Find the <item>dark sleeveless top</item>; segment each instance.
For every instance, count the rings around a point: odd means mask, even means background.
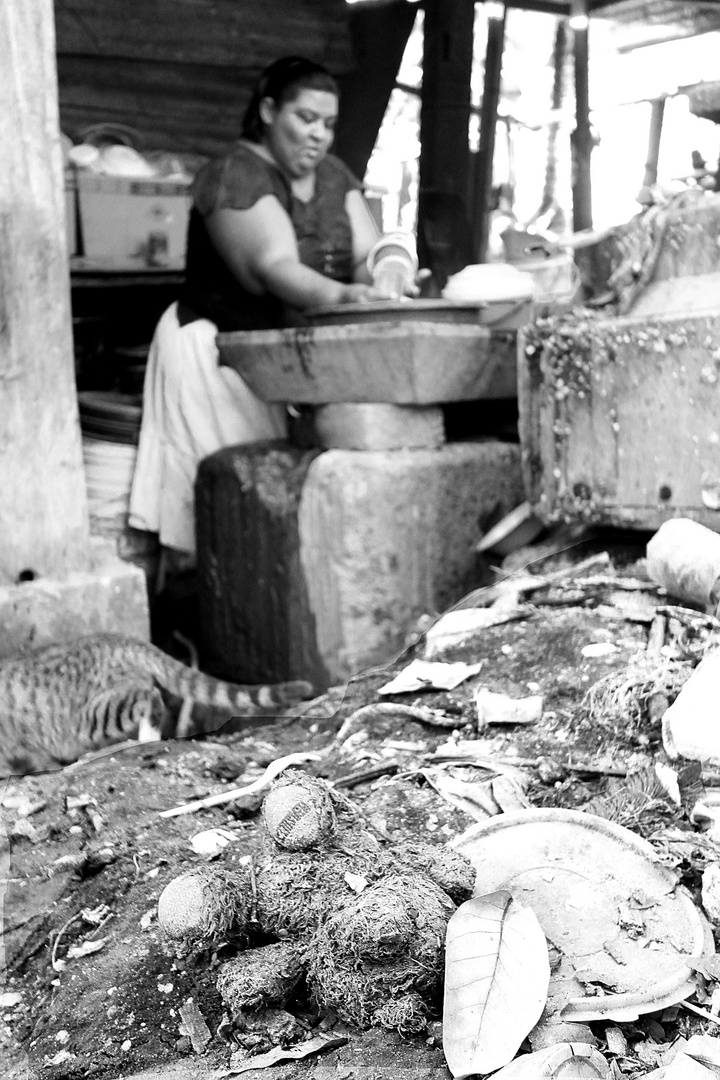
[[[248,292],[232,273],[212,244],[205,225],[205,217],[216,208],[250,209],[262,196],[273,194],[289,214],[296,234],[301,262],[337,281],[351,282],[353,273],[352,230],[345,206],[345,197],[350,190],[361,190],[361,185],[340,159],[328,154],[318,165],[315,176],[315,192],[307,204],[293,196],[289,184],[280,170],[246,145],[239,142],[227,156],[209,162],[199,170],[192,187],[193,200],[188,233],[185,280],[180,296],[179,317],[181,325],[203,316],[213,321],[221,331],[275,328],[298,321],[292,310],[279,299],[269,294],[258,296]]]

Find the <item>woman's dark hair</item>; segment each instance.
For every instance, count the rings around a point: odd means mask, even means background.
[[[265,126],[260,115],[260,104],[263,99],[268,98],[272,99],[278,108],[287,102],[294,100],[301,89],[308,88],[326,91],[338,95],[339,91],[336,80],[326,68],[310,60],[295,55],[279,59],[266,68],[259,79],[242,120],[241,134],[244,138],[254,142],[260,142]]]

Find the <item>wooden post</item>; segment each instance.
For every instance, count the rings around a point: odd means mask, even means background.
[[[340,99],[338,122],[333,150],[353,171],[360,179],[364,176],[395,84],[405,48],[416,17],[416,8],[403,0],[395,0],[389,4],[379,6],[358,4],[348,6],[348,20],[356,65],[353,70],[339,77]]]
[[[488,33],[486,47],[483,96],[481,106],[479,144],[475,169],[472,211],[473,246],[478,263],[486,261],[491,209],[490,202],[492,187],[494,152],[505,34],[505,5],[488,5]]]
[[[4,159],[0,171],[0,581],[12,582],[25,570],[41,576],[55,576],[88,566],[89,529],[73,363],[68,260],[64,227],[63,175],[59,131],[53,11],[52,0],[4,0],[0,7],[0,143]]]
[[[591,167],[591,157],[593,145],[589,114],[588,39],[589,11],[589,0],[571,0],[571,14],[570,23],[574,37],[575,92],[576,98],[576,128],[572,135],[573,158],[573,229],[577,231],[592,228]]]
[[[474,6],[471,0],[426,0],[424,7],[424,40],[421,118],[421,146],[419,168],[419,200],[418,245],[421,265],[433,267],[433,251],[428,249],[428,223],[432,215],[433,244],[436,260],[441,249],[447,249],[443,272],[453,265],[454,235],[459,231],[467,232],[467,208],[466,203],[470,157],[468,135],[471,100],[470,90],[473,49]],[[465,235],[465,242],[469,248],[469,236]]]
[[[648,145],[648,152],[643,181],[643,186],[650,187],[656,183],[657,179],[660,146],[666,99],[664,95],[651,101],[651,118]]]

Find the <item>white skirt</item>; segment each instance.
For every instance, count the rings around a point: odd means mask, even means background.
[[[225,446],[287,437],[286,407],[265,403],[256,396],[233,369],[219,366],[215,324],[204,318],[180,327],[175,303],[161,317],[151,343],[145,375],[141,432],[130,500],[129,524],[135,528],[159,534],[160,544],[194,555],[195,545],[194,488],[199,461]]]

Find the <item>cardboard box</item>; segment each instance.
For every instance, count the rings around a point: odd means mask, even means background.
[[[187,229],[191,200],[187,185],[175,181],[138,179],[79,172],[77,180],[82,244],[82,252],[86,260],[96,261],[109,268],[127,269],[152,267],[170,269],[184,269]]]

